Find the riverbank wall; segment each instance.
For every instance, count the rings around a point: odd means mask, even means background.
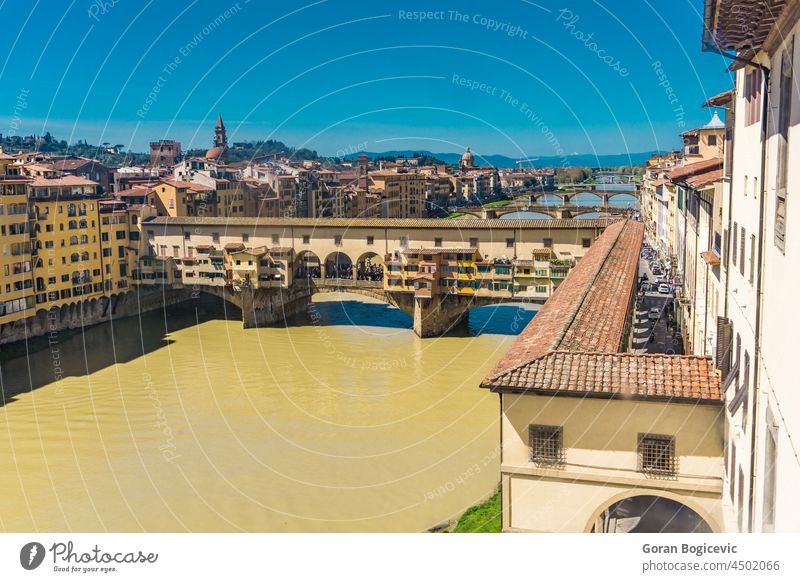
[[[6,324],[0,325],[0,343],[3,347],[3,352],[13,351],[14,344],[31,341],[37,338],[43,338],[49,334],[79,329],[116,319],[134,316],[176,304],[191,298],[191,290],[156,287],[151,288],[137,287],[129,292],[107,297],[95,298],[81,302],[76,302],[49,310],[40,309],[35,315]]]

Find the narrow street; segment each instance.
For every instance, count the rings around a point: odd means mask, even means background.
[[[640,278],[639,283],[640,289],[643,282],[651,288],[643,294],[639,294],[633,325],[632,352],[637,353],[683,354],[682,342],[673,335],[674,305],[674,292],[666,293],[657,292],[657,276],[652,272],[648,260],[640,256],[638,273]],[[650,319],[650,312],[653,308],[658,310],[657,319]]]

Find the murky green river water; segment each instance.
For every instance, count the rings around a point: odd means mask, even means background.
[[[533,313],[512,305],[472,311],[469,326],[445,338],[420,340],[412,333],[410,318],[384,304],[352,295],[330,295],[317,297],[309,312],[287,326],[244,331],[236,313],[225,315],[220,306],[183,306],[88,329],[84,334],[61,338],[50,348],[2,363],[0,427],[0,529],[10,531],[422,531],[455,516],[491,491],[498,481],[498,398],[477,386]]]

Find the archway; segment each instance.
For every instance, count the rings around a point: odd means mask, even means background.
[[[339,279],[353,279],[353,263],[349,256],[342,252],[336,251],[328,255],[325,261],[325,278],[328,279],[334,278]]]
[[[383,257],[376,253],[372,252],[366,252],[360,256],[356,262],[356,279],[362,281],[383,281]]]
[[[696,506],[690,508],[688,500],[678,498],[675,494],[667,496],[666,492],[658,492],[657,496],[645,494],[626,496],[613,502],[596,512],[586,529],[593,533],[711,533],[715,531],[714,525],[702,509]]]
[[[296,265],[295,277],[299,279],[320,278],[321,276],[321,262],[318,256],[311,251],[301,251],[296,257]]]

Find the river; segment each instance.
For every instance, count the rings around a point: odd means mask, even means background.
[[[498,480],[498,398],[477,385],[534,313],[517,305],[472,310],[468,327],[439,339],[421,339],[412,334],[410,317],[380,302],[353,295],[317,295],[307,314],[293,319],[288,326],[244,330],[236,312],[225,313],[225,305],[190,304],[97,326],[69,338],[62,333],[51,347],[1,364],[0,426],[0,529],[13,531],[422,531],[453,517],[491,492]]]

